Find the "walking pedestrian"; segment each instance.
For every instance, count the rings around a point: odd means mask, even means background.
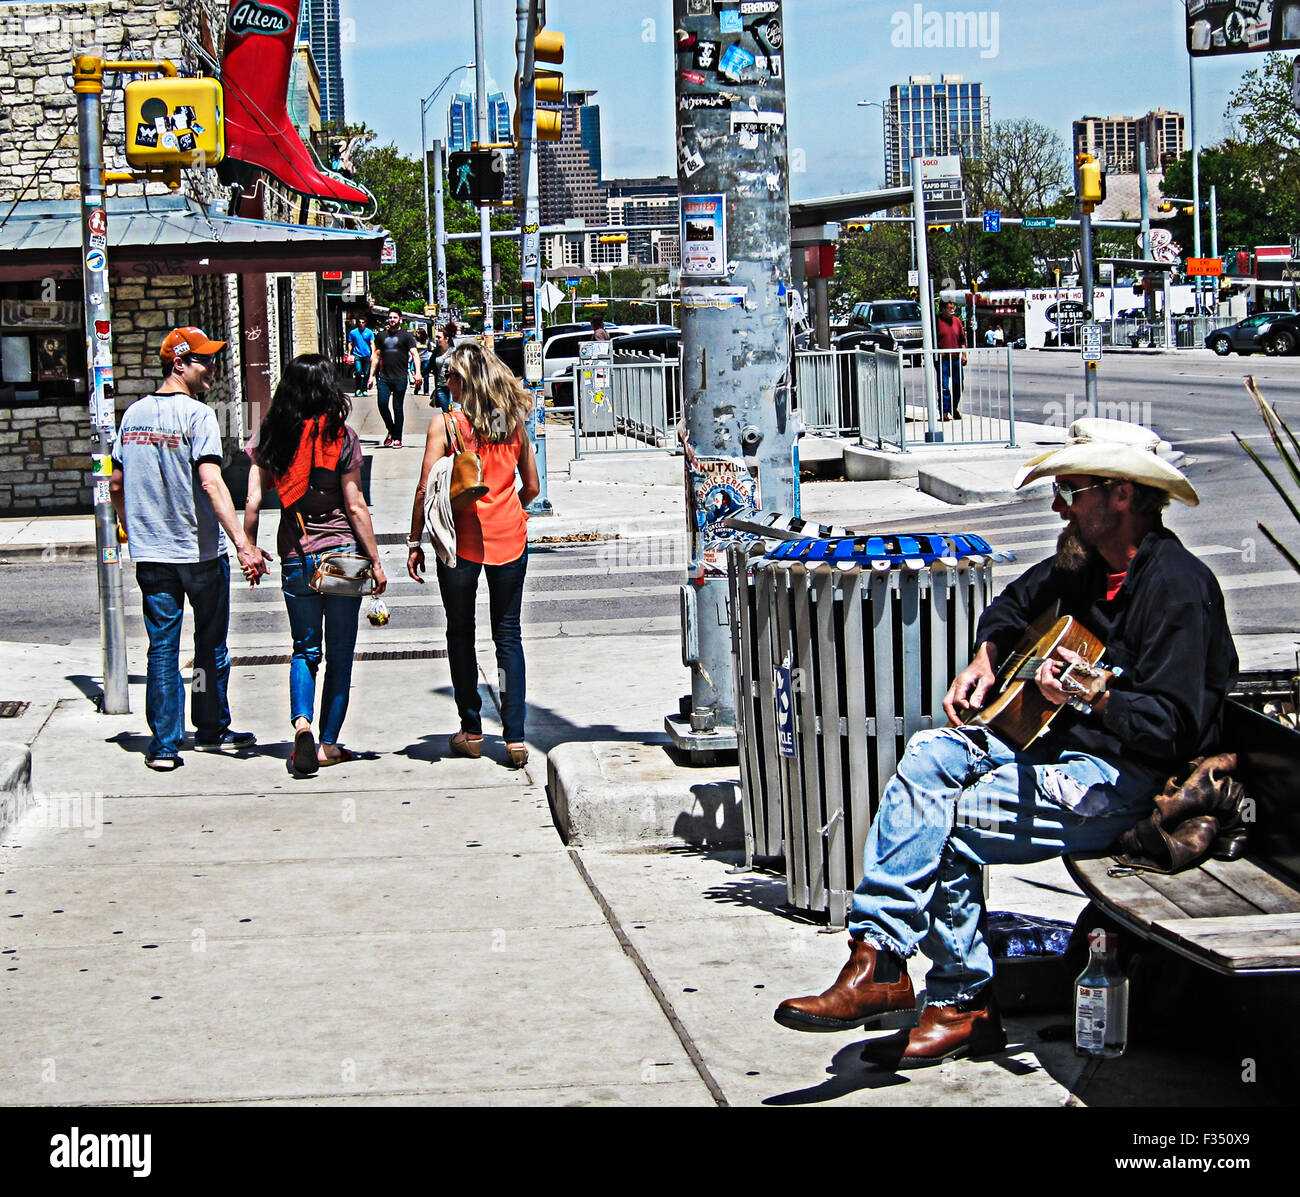
[[[962,396],[964,368],[967,363],[967,355],[965,351],[965,331],[963,323],[956,313],[956,304],[952,301],[942,301],[936,328],[938,355],[937,368],[941,406],[941,418],[945,420],[960,419],[960,405]]]
[[[255,743],[254,733],[232,731],[227,695],[230,568],[225,535],[233,542],[243,575],[253,586],[267,570],[265,554],[246,538],[221,471],[223,451],[216,415],[203,401],[213,384],[215,356],[226,348],[226,342],[213,340],[195,326],[170,331],[159,347],[165,375],[157,390],[136,400],[124,413],[112,453],[111,499],[130,544],[149,642],[145,715],[151,731],[144,764],[158,772],[173,771],[184,763],[180,753],[185,732],[183,684],[179,670],[179,648],[185,601],[190,602],[194,626],[191,715],[195,728],[194,747],[200,751],[241,750]]]
[[[291,765],[297,774],[314,774],[320,766],[350,761],[353,755],[338,742],[347,710],[361,596],[321,594],[309,583],[325,551],[360,553],[370,559],[374,594],[384,593],[386,582],[368,508],[361,487],[362,454],[359,437],[345,422],[352,406],[335,381],[328,359],[318,354],[303,354],[291,361],[275,391],[270,409],[249,452],[253,462],[244,519],[245,535],[255,545],[264,494],[273,487],[278,491],[282,507],[277,537],[283,592],[293,640],[290,670],[290,716],[295,734]],[[324,650],[325,667],[317,746],[312,733],[317,673]]]
[[[434,343],[426,329],[421,325],[415,332],[421,377],[420,381],[414,388],[413,394],[429,394],[431,364],[434,354]]]
[[[354,359],[354,397],[364,396],[368,389],[367,381],[374,347],[375,337],[374,330],[368,327],[368,320],[365,315],[361,315],[349,333],[349,347]]]
[[[459,330],[454,318],[436,331],[432,367],[435,372],[434,393],[431,406],[446,412],[451,410],[452,402],[447,380],[450,358]]]
[[[401,448],[405,397],[407,389],[409,365],[414,362],[414,380],[418,384],[422,377],[415,338],[401,326],[401,313],[394,309],[389,311],[386,326],[376,337],[370,364],[370,382],[377,385],[378,406],[388,434],[384,442],[385,447]],[[389,409],[390,399],[392,406],[391,415]]]
[[[451,398],[461,409],[430,422],[414,504],[408,546],[408,574],[422,585],[425,560],[420,541],[424,528],[425,483],[433,466],[459,442],[480,456],[487,494],[455,512],[456,565],[437,564],[437,577],[447,616],[448,657],[460,724],[449,745],[452,754],[474,758],[481,757],[483,740],[475,642],[475,605],[479,574],[487,573],[491,625],[501,689],[502,724],[508,763],[519,768],[528,761],[525,741],[525,664],[519,620],[527,565],[527,518],[524,509],[540,491],[539,475],[526,424],[531,406],[529,395],[500,359],[473,341],[457,346],[448,356],[448,385]],[[516,490],[516,473],[522,486]]]

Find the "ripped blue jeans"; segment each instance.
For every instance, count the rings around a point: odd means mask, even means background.
[[[1072,751],[1057,757],[1034,747],[1018,752],[983,729],[946,728],[914,734],[895,775],[887,785],[865,843],[863,875],[850,906],[850,934],[908,958],[919,949],[932,963],[926,983],[927,1004],[946,1005],[973,998],[993,977],[993,962],[983,936],[985,916],[981,867],[988,864],[1025,864],[1077,851],[1101,850],[1150,811],[1164,779],[1145,769]]]

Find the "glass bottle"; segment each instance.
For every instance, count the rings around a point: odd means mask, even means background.
[[[1075,982],[1075,1051],[1079,1056],[1115,1058],[1123,1054],[1127,1046],[1128,982],[1117,961],[1118,936],[1114,933],[1096,929],[1089,934],[1090,960]]]

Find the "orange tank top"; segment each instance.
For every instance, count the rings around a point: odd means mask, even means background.
[[[454,415],[466,448],[478,452],[489,492],[455,517],[458,557],[488,565],[503,565],[517,560],[524,552],[527,542],[527,520],[515,487],[516,472],[522,448],[521,430],[517,429],[507,441],[496,443],[479,439],[465,414],[459,410]]]

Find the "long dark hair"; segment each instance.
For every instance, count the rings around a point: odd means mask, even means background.
[[[328,358],[315,353],[298,355],[288,364],[274,393],[270,409],[261,426],[258,436],[257,449],[259,464],[277,478],[286,472],[300,444],[305,423],[322,415],[326,417],[322,440],[331,442],[341,435],[352,405],[338,384],[335,366]]]

